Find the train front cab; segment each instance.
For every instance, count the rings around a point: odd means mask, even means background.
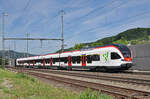
[[[123,70],[127,70],[132,67],[133,63],[132,65],[132,55],[131,51],[127,46],[119,44],[115,45],[115,47],[116,45],[122,55],[123,57],[123,59],[121,59],[121,64],[120,69]]]
[[[116,71],[120,70],[118,71],[122,70],[120,71],[125,70],[127,70],[132,67],[132,63],[131,52],[129,48],[127,46],[118,44],[114,44],[112,49],[107,52],[104,52],[101,57],[102,59],[101,63],[103,60],[104,62],[102,63],[105,63],[103,68],[104,68],[108,71]],[[109,59],[106,59],[106,55],[108,58]]]

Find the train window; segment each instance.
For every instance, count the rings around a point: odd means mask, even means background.
[[[67,57],[65,57],[65,59],[64,63],[67,63],[68,61]]]
[[[38,63],[38,60],[35,60],[35,63]]]
[[[65,62],[63,63],[68,62],[66,60],[68,59],[65,57],[61,57],[60,60],[60,62]]]
[[[75,58],[77,59],[77,63],[80,64],[81,58],[82,57],[78,56]]]
[[[127,46],[119,44],[114,45],[117,46],[122,53],[124,57],[131,57],[131,52],[129,48]]]
[[[57,61],[57,58],[53,58],[53,63],[54,65]]]
[[[49,64],[49,60],[51,59],[46,59],[45,62],[47,64]]]
[[[57,63],[57,59],[56,58],[52,58],[52,62],[54,65],[56,61]]]
[[[96,54],[95,53],[92,57],[92,60],[95,61],[100,61],[100,55]]]
[[[56,62],[59,62],[61,60],[58,58],[56,58]]]
[[[75,63],[77,62],[77,58],[78,57],[74,56],[72,58],[72,63],[76,64]]]
[[[57,62],[60,62],[58,61],[62,62],[67,63],[67,59],[68,58],[64,57],[59,58],[61,59],[57,58]]]
[[[19,65],[21,62],[22,61],[18,61]]]
[[[24,61],[25,65],[27,62],[28,61]]]
[[[75,57],[72,57],[72,63],[75,63]]]
[[[92,63],[92,56],[91,55],[87,55],[86,57],[87,61],[87,63]]]
[[[120,59],[121,58],[119,54],[115,52],[111,52],[111,57],[112,61],[114,59]]]
[[[36,62],[43,63],[43,60],[39,59],[40,60],[36,60],[38,61]]]
[[[53,58],[53,62],[55,65],[55,62],[59,62],[59,58]]]
[[[64,62],[64,58],[62,56],[60,59],[60,62]]]

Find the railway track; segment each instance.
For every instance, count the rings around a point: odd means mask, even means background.
[[[93,75],[89,74],[85,73],[87,74],[85,74],[81,72],[76,72],[78,73],[74,72],[59,71],[58,71],[43,69],[26,69],[24,70],[29,70],[43,72],[51,73],[56,74],[71,76],[86,78],[94,79],[98,80],[102,80],[114,82],[124,83],[129,84],[141,86],[149,86],[150,88],[150,78],[146,79],[147,78],[143,79],[142,77],[137,78],[133,77],[135,78],[123,77],[111,76],[99,75],[91,74]]]
[[[144,99],[144,97],[150,97],[149,95],[150,93],[148,92],[139,91],[131,89],[116,87],[108,85],[96,83],[85,81],[73,79],[62,77],[54,76],[46,74],[40,73],[29,71],[27,72],[31,75],[32,75],[44,78],[51,80],[55,80],[56,81],[65,83],[73,85],[79,87],[86,88],[84,89],[91,88],[89,89],[100,91],[100,92],[109,94],[114,96],[118,99],[130,99],[128,98],[133,99]]]
[[[32,69],[32,71],[37,71],[50,73],[57,74],[65,75],[69,76],[73,76],[86,78],[95,79],[104,80],[118,82],[126,83],[131,84],[135,84],[133,85],[138,84],[136,85],[150,86],[150,79],[141,79],[137,78],[139,79],[135,78],[119,77],[109,76],[101,75],[97,75],[93,74],[95,75],[88,74],[78,73],[80,72],[76,73],[70,72],[56,71],[41,69]]]
[[[94,75],[86,75],[86,76],[82,74],[73,73],[63,72],[54,71],[38,70],[31,70],[27,69],[20,72],[25,72],[31,75],[32,75],[43,78],[50,80],[53,80],[58,82],[70,84],[70,85],[86,89],[89,88],[93,89],[91,90],[95,90],[99,91],[99,89],[102,93],[106,93],[114,96],[118,99],[150,99],[150,92],[141,91],[132,89],[125,88],[114,86],[103,84],[92,82],[74,79],[72,78],[61,77],[53,75],[48,74],[50,73],[50,72],[54,74],[58,74],[58,73],[62,75],[76,76],[81,77],[83,78],[88,77],[91,79],[103,79],[104,81],[104,77],[103,78],[99,76],[94,77]],[[143,80],[138,81],[138,83],[130,79],[130,84],[131,82],[133,83],[147,85],[149,85],[148,81],[147,81],[143,83],[142,84]],[[116,80],[113,76],[113,78],[108,77],[106,78],[105,79],[106,80],[111,80],[115,79],[116,82]],[[117,81],[121,80],[120,79],[120,78],[118,79],[117,77]],[[124,83],[126,80],[128,79],[124,79]]]

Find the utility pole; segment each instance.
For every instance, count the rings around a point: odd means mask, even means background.
[[[11,57],[10,54],[10,44],[9,42],[8,54],[8,61],[9,61]]]
[[[4,25],[5,27],[5,16],[9,16],[3,12],[2,15],[2,68],[5,68],[5,39],[4,41],[5,36],[4,29],[5,29]]]
[[[26,49],[24,47],[24,59],[26,57],[25,52]]]
[[[27,33],[27,53],[26,57],[29,57],[28,51],[29,51],[28,47],[29,48],[28,40],[29,36],[29,33]]]
[[[64,49],[64,12],[65,11],[61,10],[61,17],[62,29],[62,36],[61,34],[62,40],[62,45],[61,50],[63,53]]]
[[[16,57],[15,51],[16,49],[16,41],[14,39],[14,60]]]
[[[10,61],[11,63],[11,59],[10,48],[10,44],[9,42],[8,54],[8,63],[9,67],[11,64]]]
[[[40,40],[41,46],[42,49],[43,44],[42,40]]]

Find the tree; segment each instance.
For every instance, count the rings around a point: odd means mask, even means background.
[[[82,49],[83,47],[84,49],[84,45],[82,44],[75,44],[75,47],[74,45],[73,49],[78,50]]]
[[[101,42],[95,42],[90,45],[91,46],[93,47],[103,45],[103,43]]]
[[[123,37],[120,38],[122,39],[112,42],[115,44],[122,44],[127,45],[128,43],[128,41]]]

